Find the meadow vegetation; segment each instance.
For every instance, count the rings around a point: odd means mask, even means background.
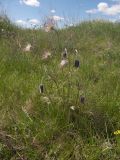
[[[120,130],[120,24],[102,21],[95,21],[83,22],[79,25],[65,28],[61,30],[57,29],[47,32],[41,29],[26,29],[18,27],[11,23],[7,17],[3,18],[1,16],[0,21],[0,160],[120,160],[120,134],[114,134],[115,131]],[[65,47],[67,50],[67,62],[65,66],[60,66],[60,65]],[[24,49],[27,44],[31,44],[31,48],[29,52]],[[74,66],[77,59],[80,63],[78,67]],[[43,56],[47,53],[50,56]],[[42,85],[43,90],[40,89]]]

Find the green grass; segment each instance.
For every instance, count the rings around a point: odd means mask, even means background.
[[[0,22],[0,115],[0,160],[20,160],[24,159],[33,160],[96,160],[120,160],[120,135],[114,135],[113,132],[120,129],[120,86],[119,82],[120,78],[120,24],[101,21],[84,22],[77,26],[51,32],[47,33],[41,30],[29,30],[16,27],[8,21]],[[66,46],[68,50],[68,56],[69,64],[62,69],[59,66],[61,59],[61,54]],[[48,50],[52,53],[52,57],[45,61],[41,58],[45,50]],[[22,51],[28,42],[32,44],[32,50],[28,53]],[[74,66],[74,60],[76,59],[80,60],[80,68],[76,69]],[[44,85],[44,93],[40,95],[39,88],[40,83]],[[84,96],[85,100],[83,105],[80,100],[81,96]],[[74,49],[78,49],[78,55],[74,56]],[[75,106],[75,110],[70,109],[71,106]]]

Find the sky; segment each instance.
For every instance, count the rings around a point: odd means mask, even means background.
[[[114,22],[120,19],[120,0],[70,0],[0,0],[0,12],[5,12],[12,21],[18,25],[20,25],[26,27],[31,27],[37,25],[42,25],[46,18],[47,17],[52,17],[56,23],[60,24],[61,26],[68,25],[72,25],[81,21],[93,19],[106,19]]]

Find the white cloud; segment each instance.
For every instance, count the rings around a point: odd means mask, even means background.
[[[98,10],[96,9],[90,9],[92,10],[87,10],[86,13],[90,14],[94,14],[98,12]]]
[[[19,25],[26,25],[26,21],[22,20],[16,20],[16,22],[15,23]]]
[[[35,26],[33,25],[39,25],[40,23],[40,21],[36,19],[23,20],[19,19],[20,20],[16,20],[15,23],[20,26],[27,27],[27,28],[31,27],[31,25]]]
[[[111,6],[110,7],[107,3],[103,2],[101,2],[97,5],[97,9],[95,9],[87,10],[86,13],[89,13],[94,14],[98,12],[102,13],[106,15],[112,15],[110,16],[118,15],[120,12],[120,3],[115,4]]]
[[[107,3],[100,2],[102,3],[99,3],[97,7],[98,7],[98,11],[99,11],[107,15],[116,15],[120,13],[120,4],[116,4],[111,6],[110,8]]]
[[[59,16],[56,16],[56,15],[52,17],[54,21],[57,21],[64,20],[64,18]]]
[[[30,24],[37,25],[41,22],[39,20],[35,19],[31,19],[28,21]]]
[[[40,5],[40,4],[39,0],[20,0],[20,2],[19,0],[20,4],[25,4],[29,6],[35,7],[39,7]]]
[[[97,5],[98,11],[102,12],[106,12],[108,8],[109,8],[107,3],[103,2],[101,2]]]
[[[56,11],[55,10],[51,10],[51,13],[55,13]]]

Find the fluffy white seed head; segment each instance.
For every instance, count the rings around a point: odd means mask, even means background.
[[[74,111],[75,110],[75,106],[71,106],[70,109]]]
[[[51,58],[51,53],[49,51],[45,51],[43,55],[42,54],[42,59],[45,60],[49,58],[50,56]]]
[[[60,66],[61,68],[67,65],[68,64],[68,60],[64,59],[62,60],[61,61]]]
[[[24,49],[25,52],[29,52],[31,49],[32,46],[29,42]]]

